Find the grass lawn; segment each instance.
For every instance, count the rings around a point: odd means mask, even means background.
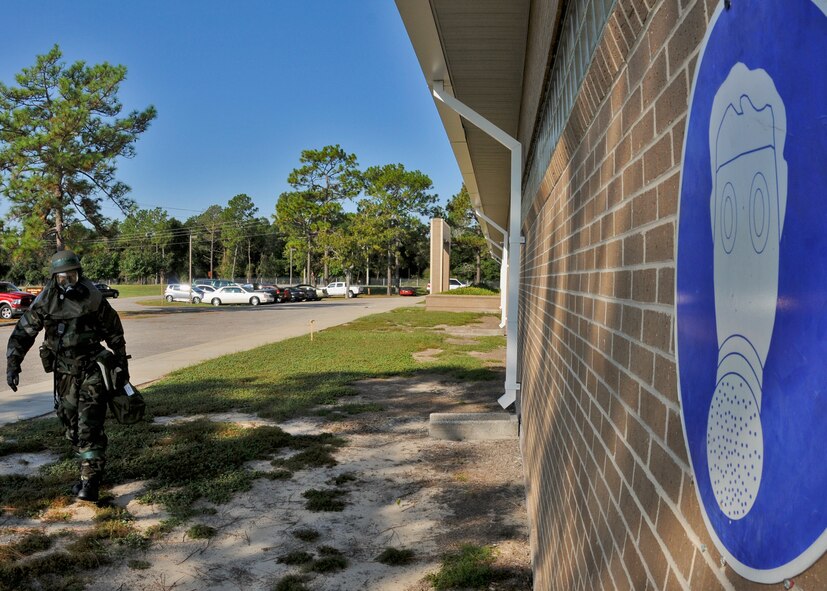
[[[136,285],[128,284],[118,285],[110,284],[110,287],[117,289],[121,298],[127,297],[146,296],[148,297],[155,296],[161,297],[165,289],[166,285]]]
[[[200,306],[205,304],[195,304],[188,302],[175,301],[173,302],[168,302],[162,297],[160,296],[155,298],[150,298],[137,301],[136,303],[140,305],[158,307],[187,307]]]
[[[21,559],[23,550],[0,545],[0,590],[21,588],[23,582],[52,576],[70,577],[84,569],[83,565],[100,564],[110,559],[112,548],[142,548],[175,526],[198,514],[196,501],[227,502],[236,492],[248,489],[256,478],[290,478],[293,472],[307,467],[336,465],[332,452],[347,442],[329,434],[293,436],[272,425],[245,429],[232,423],[216,423],[201,419],[186,423],[153,424],[152,417],[240,411],[278,420],[319,413],[319,406],[356,393],[350,383],[365,378],[413,374],[423,371],[469,380],[488,380],[495,374],[467,352],[492,350],[504,346],[504,337],[481,337],[472,344],[458,345],[446,342],[448,335],[428,329],[438,325],[465,325],[480,315],[472,313],[428,312],[418,306],[371,316],[317,333],[312,343],[306,335],[223,357],[177,371],[144,391],[148,409],[145,422],[130,427],[107,421],[109,448],[104,488],[133,479],[151,481],[142,500],[163,504],[172,517],[150,532],[135,532],[123,510],[100,502],[95,530],[73,541],[67,549],[69,558],[43,562]],[[0,455],[48,450],[58,454],[60,460],[43,468],[35,477],[0,474],[0,513],[35,516],[64,507],[71,501],[69,490],[78,477],[77,464],[56,418],[20,422],[0,427]],[[248,461],[271,459],[276,452],[289,449],[297,452],[287,460],[272,460],[276,472],[255,472],[244,467]],[[431,362],[414,362],[413,352],[438,348],[444,351]],[[376,405],[348,405],[350,413],[377,411]],[[51,541],[37,539],[38,548]]]

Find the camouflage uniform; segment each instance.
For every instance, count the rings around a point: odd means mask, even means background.
[[[9,339],[7,353],[7,374],[10,386],[15,389],[10,376],[13,372],[19,373],[22,360],[34,343],[38,333],[45,328],[44,346],[40,350],[46,371],[55,371],[55,409],[64,427],[66,437],[72,444],[81,461],[81,480],[73,489],[74,493],[87,500],[97,500],[98,486],[103,475],[107,439],[104,429],[108,395],[95,356],[104,350],[101,344],[103,339],[115,355],[116,362],[123,370],[122,381],[128,381],[127,361],[123,328],[119,316],[90,281],[81,277],[69,292],[62,291],[53,277],[18,322]],[[91,491],[81,492],[85,483],[91,484]]]

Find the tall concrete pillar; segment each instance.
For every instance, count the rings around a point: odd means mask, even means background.
[[[438,218],[432,218],[430,226],[431,231],[430,254],[430,259],[431,293],[435,294],[449,289],[450,258],[450,227],[445,220]]]

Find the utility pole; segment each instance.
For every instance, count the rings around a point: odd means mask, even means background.
[[[290,264],[289,277],[289,284],[292,285],[293,275],[293,252],[294,248],[290,246],[289,250],[290,260],[289,266]]]
[[[189,284],[191,288],[193,279],[192,274],[192,231],[190,228],[189,237]]]

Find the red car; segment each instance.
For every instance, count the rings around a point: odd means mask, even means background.
[[[399,295],[402,296],[416,296],[416,288],[414,287],[400,287],[399,290]]]
[[[24,292],[14,285],[7,282],[0,282],[0,318],[5,319],[10,319],[16,315],[22,315],[25,310],[27,310],[36,297],[32,294]]]

